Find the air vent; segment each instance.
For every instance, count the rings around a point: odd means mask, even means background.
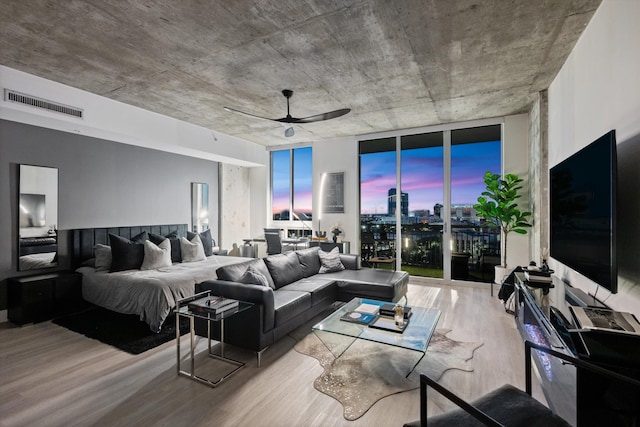
[[[5,101],[8,101],[22,104],[75,117],[82,118],[83,116],[83,110],[58,103],[53,102],[39,98],[17,92],[5,88]]]

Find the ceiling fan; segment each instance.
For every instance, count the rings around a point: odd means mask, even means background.
[[[275,119],[271,118],[263,117],[248,113],[229,107],[224,106],[224,110],[227,111],[241,114],[249,117],[289,124],[285,128],[285,136],[288,137],[295,135],[293,129],[290,125],[295,124],[309,123],[318,121],[322,121],[340,117],[350,112],[351,108],[346,108],[319,114],[302,118],[298,118],[290,116],[290,108],[289,101],[293,94],[292,90],[286,89],[282,91],[283,96],[287,99],[287,115],[284,117]]]

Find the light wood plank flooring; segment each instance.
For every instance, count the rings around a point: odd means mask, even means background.
[[[0,329],[0,426],[127,426],[131,425],[204,426],[400,426],[405,422],[419,418],[419,390],[414,390],[387,397],[376,403],[366,414],[356,421],[345,421],[340,403],[313,389],[313,381],[323,371],[316,360],[293,350],[294,340],[286,336],[263,354],[263,368],[256,368],[254,353],[227,347],[228,355],[247,362],[248,366],[220,387],[213,389],[176,375],[175,341],[170,342],[135,357],[48,322],[18,328],[4,324]],[[470,362],[475,372],[447,371],[440,381],[465,398],[473,398],[505,383],[524,388],[524,350],[513,317],[505,312],[500,301],[490,295],[488,285],[429,285],[413,278],[408,295],[410,305],[438,307],[443,312],[437,327],[452,329],[449,338],[465,341],[480,341],[484,342]],[[450,407],[446,401],[436,396],[430,406],[436,412]],[[198,348],[203,359],[207,342],[201,339]],[[187,348],[188,340],[182,337],[183,349]],[[202,360],[204,364],[217,363],[211,360]]]

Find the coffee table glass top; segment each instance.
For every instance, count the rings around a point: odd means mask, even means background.
[[[441,313],[438,309],[411,306],[412,315],[406,328],[402,333],[395,332],[373,328],[367,325],[339,320],[348,312],[353,311],[363,303],[372,304],[381,306],[389,302],[359,298],[355,298],[312,327],[313,331],[322,339],[318,333],[329,332],[354,338],[358,338],[421,352],[425,352],[438,321]]]

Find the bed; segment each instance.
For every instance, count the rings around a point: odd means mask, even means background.
[[[37,253],[25,255],[19,257],[19,270],[27,270],[47,268],[54,268],[57,266],[56,257],[56,252],[47,252],[43,253]]]
[[[202,261],[179,263],[175,263],[170,266],[147,270],[132,269],[123,271],[110,272],[96,267],[92,261],[95,257],[94,248],[98,245],[109,245],[109,233],[129,239],[145,231],[157,235],[164,236],[173,232],[182,237],[187,236],[187,225],[144,226],[73,230],[73,256],[77,271],[82,274],[82,294],[84,299],[91,303],[119,313],[138,315],[142,321],[146,322],[152,331],[158,332],[176,304],[177,300],[194,294],[196,284],[216,277],[215,271],[218,267],[236,263],[246,262],[248,258],[211,255]]]

